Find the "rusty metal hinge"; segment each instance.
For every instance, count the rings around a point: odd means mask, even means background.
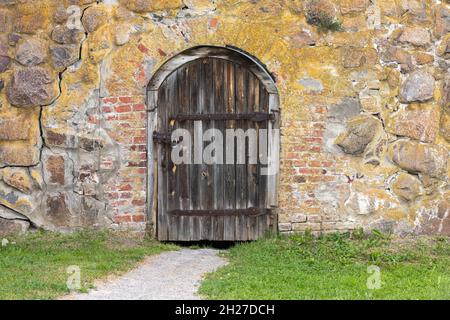
[[[172,144],[171,138],[171,134],[167,132],[160,132],[154,131],[153,134],[153,140],[155,143],[164,144]]]

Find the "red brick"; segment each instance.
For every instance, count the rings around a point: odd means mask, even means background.
[[[136,200],[132,200],[132,205],[137,206],[141,206],[145,205],[146,201],[145,199],[134,199]]]
[[[322,165],[323,164],[319,161],[312,161],[308,162],[308,165],[311,167],[321,167]]]
[[[133,143],[136,144],[145,144],[147,141],[147,139],[144,135],[143,137],[141,136],[137,137],[133,137]]]
[[[146,161],[141,161],[137,162],[131,161],[129,162],[128,162],[127,166],[130,167],[139,167],[143,168],[146,167],[147,163]]]
[[[119,101],[122,103],[131,103],[133,102],[133,98],[131,97],[119,97]]]
[[[129,215],[118,215],[113,217],[113,221],[116,223],[131,222],[132,220],[131,216]]]
[[[132,218],[133,222],[141,222],[145,221],[145,215],[141,215],[143,214],[139,215],[133,215]]]
[[[115,107],[115,111],[119,113],[130,112],[131,110],[131,106],[129,105],[121,105],[123,106],[119,106]]]
[[[167,55],[166,51],[165,53],[161,48],[158,48],[157,50],[159,54],[163,57],[166,57]]]
[[[134,151],[147,152],[147,148],[146,145],[131,145],[129,149],[130,151]]]
[[[323,167],[330,167],[334,165],[334,163],[330,161],[323,161],[322,164]]]
[[[121,193],[120,194],[120,199],[128,199],[132,198],[133,194],[132,196],[132,193],[128,192],[123,192]]]
[[[133,189],[131,185],[129,184],[125,184],[127,185],[123,185],[119,186],[119,189],[117,190],[122,191],[131,191]]]
[[[141,153],[139,156],[140,160],[147,160],[147,153]]]
[[[125,120],[129,120],[133,118],[132,114],[128,114],[129,113],[125,114],[120,114],[118,115],[118,119],[122,121]]]
[[[113,104],[117,102],[117,98],[113,97],[108,97],[110,98],[105,98],[103,99],[103,103],[108,104]]]
[[[215,17],[211,19],[209,23],[209,27],[212,28],[216,28],[216,27],[218,23],[218,18]]]
[[[143,53],[147,54],[149,51],[149,50],[146,46],[141,43],[138,45],[138,49]]]
[[[143,104],[136,104],[134,105],[133,106],[133,111],[144,111],[145,109],[145,105]]]
[[[309,149],[309,151],[314,152],[320,153],[321,151],[321,147],[319,146],[311,146]]]
[[[104,106],[103,105],[102,110],[104,113],[108,113],[112,112],[113,109],[110,107]]]
[[[119,195],[117,192],[113,192],[115,193],[109,193],[108,196],[109,199],[118,199]]]
[[[302,174],[320,174],[320,169],[305,168],[301,168],[300,170],[299,168],[299,173]]]
[[[304,138],[304,141],[308,143],[322,143],[322,139],[320,138]]]

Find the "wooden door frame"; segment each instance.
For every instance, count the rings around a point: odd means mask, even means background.
[[[269,95],[269,112],[273,112],[276,115],[275,122],[269,122],[268,129],[280,129],[280,101],[274,78],[267,70],[264,65],[254,57],[234,47],[228,46],[224,47],[207,45],[193,47],[181,52],[168,60],[154,73],[146,89],[147,131],[147,179],[146,183],[147,193],[147,201],[146,205],[147,215],[147,220],[157,238],[157,226],[158,202],[163,200],[162,195],[158,193],[158,181],[161,181],[160,159],[157,156],[160,152],[161,145],[153,142],[152,133],[160,127],[157,122],[158,116],[158,93],[161,86],[169,75],[182,66],[192,61],[206,57],[223,59],[242,65],[254,74],[263,84]],[[277,208],[278,204],[278,185],[279,173],[268,177],[266,192],[266,201],[271,208]],[[279,157],[281,150],[280,138],[278,138],[278,145],[274,145],[271,149],[271,140],[269,139],[268,153],[279,167]]]

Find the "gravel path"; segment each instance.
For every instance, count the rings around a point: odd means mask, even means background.
[[[76,294],[65,297],[66,299],[83,300],[156,300],[175,299],[179,300],[184,299],[196,300],[201,298],[196,293],[202,278],[205,273],[211,272],[227,263],[225,259],[218,256],[218,250],[210,249],[200,249],[196,250],[186,249],[182,249],[178,251],[165,252],[158,255],[147,258],[142,265],[118,278],[112,280],[97,284],[96,289],[84,294]]]

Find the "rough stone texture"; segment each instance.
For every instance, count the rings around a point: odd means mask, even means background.
[[[325,0],[308,0],[305,5],[305,13],[308,23],[315,25],[318,24],[321,19],[326,18],[331,19],[335,19],[337,11],[335,5],[331,1]]]
[[[363,12],[366,10],[369,5],[370,1],[368,0],[345,0],[340,2],[340,7],[341,13],[345,15],[348,14],[354,13]]]
[[[438,37],[444,36],[450,32],[450,8],[448,8],[448,5],[441,4],[441,5],[435,7],[435,35]]]
[[[140,13],[145,12],[149,12],[169,10],[181,8],[183,4],[181,0],[120,0],[128,9]]]
[[[8,70],[10,63],[11,59],[10,58],[6,56],[1,56],[0,54],[0,73],[2,73]]]
[[[0,73],[2,73],[8,70],[11,63],[11,60],[8,53],[8,49],[5,43],[4,44],[2,40],[0,43]]]
[[[28,169],[24,168],[6,168],[0,170],[0,175],[5,183],[10,186],[26,194],[31,194],[33,190],[34,184],[31,177],[30,177]]]
[[[415,72],[414,72],[408,76],[402,85],[400,93],[400,97],[403,102],[426,101],[432,98],[434,93],[435,80],[432,75],[425,71],[420,70]]]
[[[10,11],[9,10],[1,9],[0,10],[0,33],[5,33],[10,31],[11,30],[12,22],[12,15]]]
[[[440,235],[448,235],[450,231],[450,202],[447,200],[441,200],[433,198],[423,205],[417,208],[417,217],[415,229],[416,233],[425,234],[433,236]]]
[[[20,107],[29,107],[49,104],[55,99],[58,94],[58,91],[55,80],[49,71],[40,67],[30,68],[17,70],[14,74],[7,92],[9,101],[14,105]]]
[[[403,29],[398,39],[398,41],[406,43],[409,43],[415,46],[424,46],[430,44],[431,39],[430,34],[428,30],[424,28],[406,28],[404,29]]]
[[[438,106],[431,106],[427,108],[422,106],[416,109],[411,109],[401,110],[393,115],[389,120],[387,130],[395,135],[409,137],[424,142],[432,142],[435,140],[439,130],[439,124],[440,114]]]
[[[398,200],[383,188],[379,187],[372,187],[358,181],[352,183],[349,197],[345,202],[345,207],[352,215],[359,216],[370,216],[383,212],[391,214],[400,210],[400,204]]]
[[[347,128],[346,132],[341,135],[336,139],[335,143],[342,148],[343,151],[350,154],[357,155],[362,154],[369,143],[371,142],[380,126],[381,126],[380,122],[376,118],[369,116],[358,116],[350,119],[347,123]]]
[[[30,38],[25,40],[20,44],[18,45],[16,53],[16,60],[21,64],[25,66],[34,66],[44,62],[47,57],[47,50],[45,47],[44,43],[36,39]]]
[[[442,115],[441,124],[441,133],[445,140],[446,138],[447,142],[450,142],[450,113],[447,113],[447,112]]]
[[[10,144],[0,143],[0,166],[33,166],[39,163],[40,148],[34,145],[30,145],[26,143],[18,143]]]
[[[359,50],[353,47],[349,47],[342,50],[343,62],[343,66],[346,68],[355,68],[360,67],[366,65],[373,65],[377,59],[377,53],[372,50]]]
[[[64,69],[78,61],[79,57],[79,47],[76,45],[57,45],[59,46],[54,46],[50,48],[51,53],[52,57],[53,65],[56,69]]]
[[[147,135],[146,87],[155,72],[169,59],[185,49],[199,45],[233,46],[257,58],[275,78],[281,104],[282,145],[278,195],[280,232],[345,232],[357,227],[375,228],[398,233],[450,234],[445,202],[448,197],[449,104],[450,100],[448,75],[450,48],[448,3],[422,0],[388,1],[347,0],[293,1],[275,0],[241,1],[177,0],[93,1],[9,0],[0,2],[0,80],[6,87],[0,93],[0,169],[28,170],[32,185],[31,193],[18,179],[1,179],[2,203],[27,215],[3,219],[31,221],[33,225],[52,230],[68,230],[85,227],[109,227],[120,230],[130,229],[144,231],[151,215],[147,210]],[[423,191],[417,197],[396,195],[391,187],[399,173],[407,171],[412,177],[412,186],[419,178]],[[316,25],[320,17],[342,22],[343,32],[321,31]],[[33,55],[40,52],[20,48],[30,39],[41,42],[48,57],[36,60]],[[32,57],[21,59],[25,66],[15,60],[21,49]],[[346,153],[335,143],[336,139],[349,151],[358,155]]]
[[[1,205],[27,217],[34,211],[36,207],[39,202],[36,196],[38,196],[38,193],[32,196],[24,194],[15,188],[12,187],[3,182],[0,182],[0,205]]]
[[[84,15],[83,13],[82,23],[85,30],[89,33],[91,33],[95,31],[102,25],[106,23],[107,18],[106,13],[102,10],[94,6],[92,6],[85,10]]]
[[[22,233],[26,232],[29,228],[31,224],[27,221],[23,220],[12,220],[0,218],[0,235],[6,235],[13,234]]]
[[[81,31],[77,29],[71,29],[69,28],[65,25],[57,25],[53,30],[51,36],[53,41],[54,41],[60,44],[76,44],[80,43],[81,39],[83,38],[83,35]]]
[[[3,140],[3,141],[8,140],[12,141],[17,140],[27,140],[29,137],[31,125],[31,119],[24,114],[20,114],[22,115],[17,115],[5,117],[0,118],[0,141]]]
[[[391,147],[391,151],[392,161],[405,170],[412,173],[422,173],[443,180],[448,180],[447,169],[447,162],[449,157],[449,153],[445,148],[436,146],[429,144],[422,144],[417,142],[400,140],[394,143]]]
[[[391,187],[393,192],[399,197],[407,201],[412,201],[419,196],[423,192],[422,188],[422,184],[418,178],[409,174],[402,172],[396,176],[392,183]]]

